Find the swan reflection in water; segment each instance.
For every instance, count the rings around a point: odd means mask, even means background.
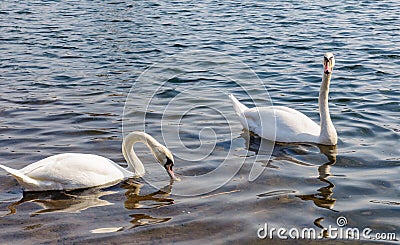
[[[271,155],[275,158],[272,160],[268,160],[264,165],[265,167],[276,168],[272,163],[273,161],[282,160],[286,160],[304,166],[314,166],[314,165],[298,159],[289,153],[293,152],[296,154],[303,155],[308,153],[301,152],[301,147],[318,147],[320,153],[322,153],[327,159],[327,161],[318,167],[318,180],[327,185],[318,189],[316,193],[303,195],[294,195],[304,201],[311,201],[318,207],[330,210],[334,212],[339,212],[333,209],[336,202],[336,199],[332,197],[335,185],[330,181],[328,179],[332,174],[330,170],[331,166],[335,164],[337,160],[337,146],[331,146],[311,144],[276,143],[262,138],[247,131],[243,131],[241,135],[246,141],[246,148],[250,151],[255,152],[256,155],[261,154]],[[288,194],[296,192],[295,190],[279,190],[257,195],[260,197],[266,197],[275,195]],[[320,223],[325,219],[322,217],[318,217],[313,224],[322,229],[324,228]],[[323,234],[324,238],[328,236],[327,232],[324,229]]]
[[[95,207],[107,206],[113,204],[108,201],[101,199],[101,197],[117,193],[116,191],[103,191],[97,188],[93,188],[89,189],[70,191],[53,191],[31,192],[24,192],[22,198],[18,201],[8,206],[10,213],[7,214],[15,214],[17,211],[17,207],[24,203],[30,202],[39,205],[41,209],[30,214],[32,216],[45,213],[58,213],[62,212],[67,213],[77,213],[90,208]]]
[[[120,186],[128,191],[125,192],[126,200],[124,204],[126,209],[139,209],[139,208],[143,209],[158,208],[163,206],[170,205],[174,203],[174,199],[170,198],[169,196],[172,190],[173,181],[170,181],[170,184],[166,186],[161,189],[151,193],[150,194],[140,195],[140,189],[142,186],[142,184],[133,182],[125,182]]]
[[[319,188],[315,194],[301,195],[295,195],[305,201],[312,200],[316,206],[330,210],[336,212],[333,208],[336,202],[336,199],[332,197],[333,193],[333,190],[335,186],[332,182],[327,179],[328,177],[332,176],[330,169],[331,166],[336,163],[336,158],[337,152],[336,145],[333,149],[332,146],[319,146],[321,152],[327,156],[329,161],[325,163],[318,167],[319,174],[318,179],[323,182],[329,185]],[[314,223],[317,227],[321,228],[323,238],[328,238],[329,236],[327,229],[320,223],[324,220],[324,217],[320,217],[315,219]]]
[[[125,195],[126,199],[124,203],[124,207],[129,210],[135,210],[150,209],[159,208],[163,206],[174,204],[174,199],[170,198],[169,196],[172,190],[173,179],[169,184],[161,189],[156,191],[149,194],[140,195],[140,191],[142,184],[128,180],[120,185],[122,188],[126,189]],[[154,217],[148,214],[142,213],[136,213],[129,215],[132,219],[130,221],[131,225],[125,226],[96,228],[98,229],[91,230],[91,233],[108,233],[121,231],[147,225],[162,223],[166,222],[172,219],[172,217]]]
[[[9,211],[8,215],[16,214],[19,206],[27,202],[37,204],[41,208],[30,215],[32,216],[47,213],[77,213],[90,208],[112,205],[114,203],[101,199],[109,195],[117,194],[121,191],[109,190],[103,190],[99,188],[89,188],[89,189],[69,191],[54,191],[32,192],[24,192],[22,198],[18,201],[8,206]],[[126,198],[124,202],[124,207],[128,210],[136,210],[158,208],[166,205],[170,205],[174,203],[174,199],[168,197],[172,189],[172,185],[173,181],[168,185],[160,190],[147,194],[141,195],[140,191],[142,184],[136,182],[129,178],[128,180],[117,186],[125,190],[124,194]],[[171,217],[153,217],[145,213],[136,213],[128,215],[132,218],[128,227],[101,228],[91,231],[93,233],[98,233],[111,232],[134,228],[140,226],[166,222],[172,219]],[[111,187],[113,190],[118,188]]]
[[[296,195],[303,200],[309,200],[313,201],[316,206],[327,209],[337,212],[333,208],[336,202],[336,199],[332,197],[333,193],[333,188],[336,186],[332,182],[327,179],[328,177],[332,176],[330,169],[331,166],[336,163],[337,150],[335,146],[324,146],[320,145],[319,148],[322,153],[327,156],[328,162],[325,163],[318,167],[318,172],[319,174],[318,179],[322,182],[327,184],[327,186],[322,187],[317,190],[317,193],[313,194],[303,195]]]

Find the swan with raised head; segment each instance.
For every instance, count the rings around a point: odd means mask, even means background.
[[[256,107],[250,109],[241,103],[231,94],[229,96],[233,104],[236,113],[243,127],[248,130],[253,132],[261,137],[269,140],[278,142],[309,143],[315,143],[323,145],[337,145],[337,133],[331,119],[329,111],[328,102],[329,87],[332,73],[335,62],[334,55],[329,52],[324,55],[323,62],[323,76],[318,99],[320,118],[320,126],[304,114],[294,109],[283,106]]]
[[[150,150],[158,162],[164,166],[171,179],[177,180],[172,169],[174,163],[174,159],[172,153],[151,136],[143,132],[132,132],[125,137],[122,146],[122,151],[128,166],[126,169],[106,158],[101,156],[92,154],[68,153],[54,155],[33,163],[19,170],[13,169],[0,164],[0,167],[13,176],[26,191],[66,190],[79,189],[100,186],[109,186],[131,177],[141,177],[146,173],[142,163],[135,153],[133,147],[135,143],[140,142],[144,143]]]

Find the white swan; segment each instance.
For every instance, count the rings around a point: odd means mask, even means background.
[[[331,76],[335,62],[333,54],[328,52],[324,55],[323,66],[324,66],[322,82],[319,95],[320,126],[316,123],[299,111],[283,106],[274,106],[254,108],[250,109],[241,103],[230,93],[229,97],[232,101],[236,113],[239,117],[240,122],[244,128],[262,137],[272,141],[283,142],[304,142],[315,143],[325,145],[337,145],[337,133],[330,117],[328,103],[328,99],[329,87]]]
[[[143,132],[131,132],[124,140],[122,146],[122,151],[128,165],[126,169],[120,166],[114,162],[104,157],[92,154],[70,153],[58,154],[33,163],[19,170],[13,169],[0,164],[0,167],[10,174],[24,187],[25,191],[65,190],[88,188],[98,186],[108,186],[119,182],[130,177],[142,177],[145,173],[144,166],[135,153],[133,147],[136,142],[141,142],[147,145],[159,163],[163,165],[172,179],[177,179],[172,169],[174,162],[172,153],[164,146],[159,143],[151,136]]]

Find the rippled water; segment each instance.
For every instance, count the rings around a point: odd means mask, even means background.
[[[23,193],[18,183],[4,172],[0,171],[0,240],[21,243],[69,243],[76,242],[119,243],[203,242],[212,243],[266,243],[257,238],[257,230],[265,224],[277,228],[306,228],[337,227],[337,217],[344,216],[349,228],[371,228],[374,233],[396,233],[399,240],[400,194],[400,118],[399,114],[400,36],[400,4],[396,1],[301,1],[203,2],[117,1],[25,1],[0,3],[0,102],[0,163],[18,169],[45,157],[64,152],[97,153],[125,165],[121,150],[122,136],[133,130],[145,130],[170,148],[176,157],[175,169],[183,181],[169,184],[166,174],[155,165],[152,157],[143,146],[136,147],[148,170],[144,179],[129,180],[113,187],[66,192]],[[339,135],[337,148],[303,144],[276,145],[270,159],[271,143],[243,132],[226,95],[232,92],[248,106],[259,105],[285,105],[300,110],[315,120],[319,120],[317,100],[322,70],[322,54],[328,51],[335,53],[336,63],[331,84],[330,101],[331,116]],[[254,182],[248,182],[251,168],[264,171]]]

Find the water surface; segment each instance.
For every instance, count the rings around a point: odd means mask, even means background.
[[[131,130],[144,130],[172,149],[176,159],[175,169],[183,181],[170,184],[166,175],[143,146],[138,145],[137,151],[148,168],[146,178],[127,181],[112,187],[65,192],[23,193],[17,182],[0,171],[0,240],[21,243],[122,243],[164,243],[169,242],[246,243],[267,242],[257,238],[257,230],[265,224],[277,228],[316,228],[335,226],[338,216],[347,218],[347,227],[395,233],[399,240],[400,194],[400,116],[399,97],[400,53],[398,46],[400,39],[399,25],[400,5],[397,1],[319,1],[317,5],[310,1],[257,1],[240,3],[235,1],[175,2],[149,1],[32,1],[0,3],[0,102],[0,163],[18,169],[50,155],[67,152],[97,153],[125,166],[121,150],[122,137]],[[317,100],[322,71],[322,54],[328,51],[335,53],[336,63],[331,84],[330,103],[331,116],[339,135],[337,148],[321,147],[310,144],[276,144],[272,154],[269,143],[243,132],[227,97],[232,92],[249,107],[256,105],[285,105],[301,111],[315,120],[319,120]],[[248,178],[252,166],[265,171],[254,181],[249,183]],[[208,178],[202,177],[216,169],[223,170]],[[213,191],[205,193],[211,185]]]

